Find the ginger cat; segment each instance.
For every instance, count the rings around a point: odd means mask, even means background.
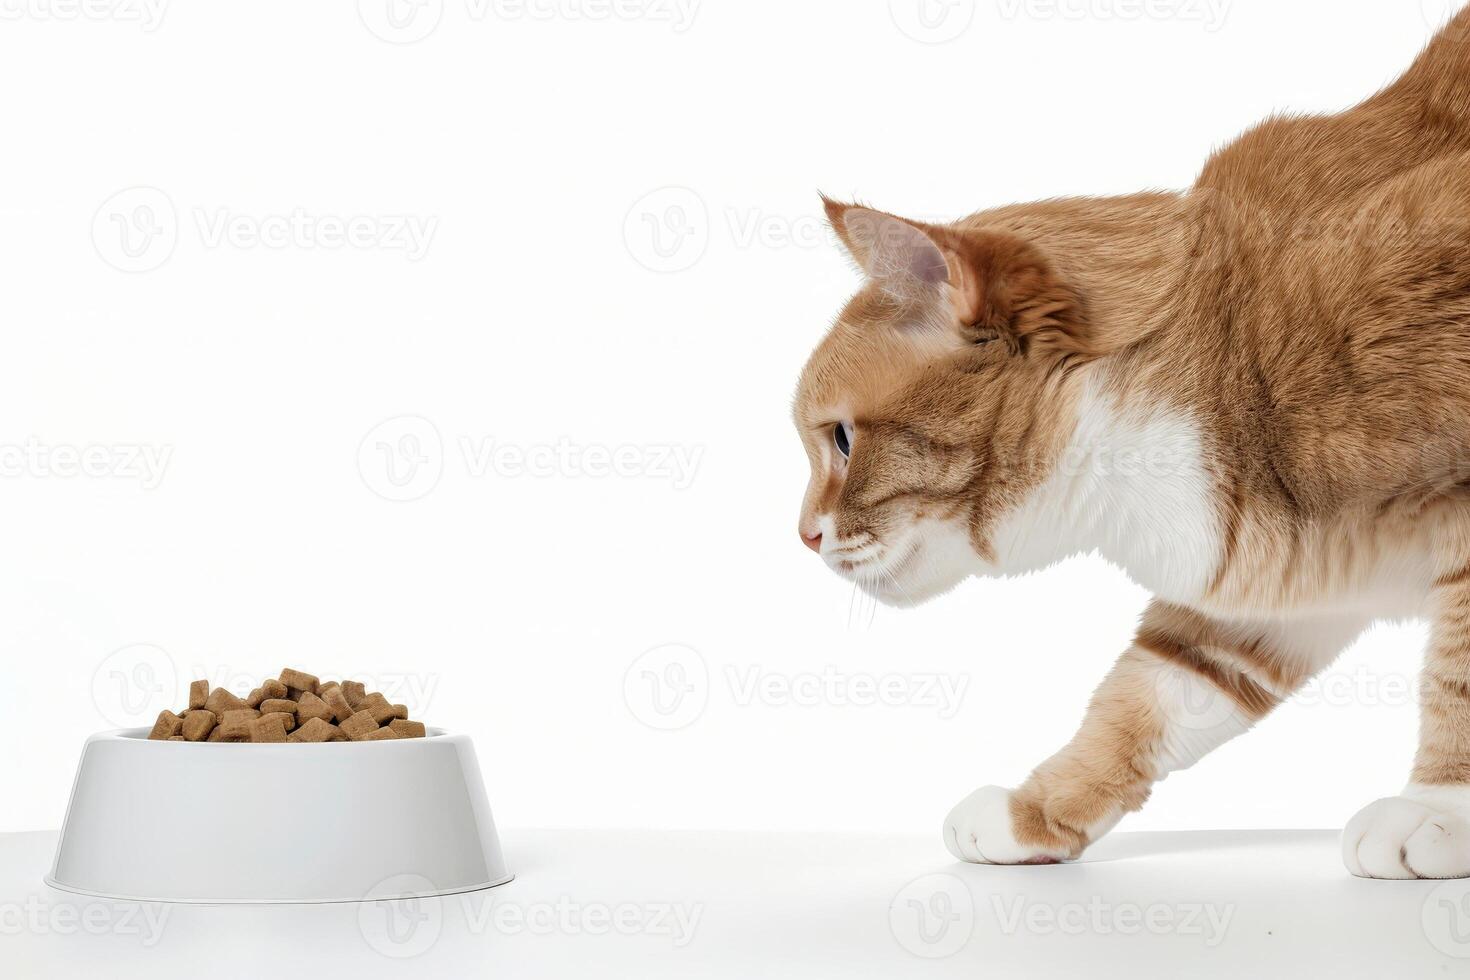
[[[894,606],[923,602],[973,575],[1022,574],[1095,549],[1155,594],[1133,642],[1098,689],[1076,737],[1014,790],[986,786],[962,801],[944,821],[944,840],[955,857],[982,864],[1070,860],[1147,800],[1153,783],[1251,727],[1382,617],[1430,616],[1435,624],[1421,683],[1421,744],[1408,788],[1361,810],[1343,832],[1343,860],[1354,875],[1378,878],[1470,877],[1470,9],[1463,10],[1397,83],[1340,116],[1271,119],[1213,156],[1191,191],[1017,205],[937,226],[826,200],[829,221],[868,279],[803,369],[794,414],[812,467],[799,532],[831,569]]]

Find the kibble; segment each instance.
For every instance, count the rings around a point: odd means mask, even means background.
[[[336,721],[340,723],[351,717],[355,712],[340,688],[335,686],[328,689],[322,699]]]
[[[367,693],[365,686],[362,682],[350,681],[342,681],[341,686],[344,695],[354,711],[359,708]]]
[[[378,729],[379,725],[374,719],[370,711],[364,710],[354,714],[340,724],[340,728],[348,738],[354,741],[360,740],[368,734]]]
[[[263,712],[258,720],[262,721],[271,718],[279,719],[288,733],[296,727],[296,717],[294,713],[288,712],[279,712],[265,713]]]
[[[421,722],[395,718],[387,727],[403,738],[421,738],[426,737],[426,726]]]
[[[360,710],[365,710],[370,712],[376,724],[380,726],[385,725],[396,717],[395,709],[382,694],[376,692],[369,695],[364,701]]]
[[[167,739],[182,733],[183,719],[170,710],[163,710],[159,715],[149,735],[149,739]]]
[[[255,720],[250,726],[252,742],[263,743],[281,743],[287,741],[287,728],[283,719],[290,717],[284,713],[275,713]]]
[[[223,688],[216,687],[211,693],[206,700],[204,707],[220,718],[228,710],[248,708],[249,706],[245,701]]]
[[[317,694],[319,682],[317,677],[291,668],[285,668],[279,676],[279,682],[291,690]]]
[[[212,731],[206,741],[231,742],[229,743],[246,742],[251,741],[251,725],[253,720],[237,720],[234,724],[222,722]]]
[[[260,712],[252,708],[225,711],[220,718],[220,724],[226,727],[232,727],[247,726],[252,722],[260,717]]]
[[[373,741],[428,737],[425,724],[409,719],[407,706],[390,703],[382,693],[368,691],[364,682],[328,680],[288,667],[276,678],[265,680],[244,699],[221,687],[211,688],[207,680],[196,680],[189,685],[188,707],[179,714],[166,710],[160,713],[148,736],[149,740],[231,743],[256,743]]]
[[[213,713],[201,708],[191,710],[183,721],[182,728],[183,737],[189,741],[201,741],[207,738],[216,725],[216,718]]]
[[[315,718],[331,721],[333,717],[333,712],[328,704],[315,694],[303,693],[296,703],[298,719],[302,722]]]
[[[290,740],[298,742],[320,742],[345,740],[345,736],[338,727],[320,718],[313,718],[290,735]]]

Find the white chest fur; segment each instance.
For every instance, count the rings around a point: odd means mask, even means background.
[[[1187,603],[1208,589],[1221,559],[1223,525],[1215,491],[1215,483],[1204,458],[1199,427],[1187,416],[1171,409],[1122,405],[1091,383],[1079,399],[1075,429],[1052,474],[1024,503],[1001,521],[992,539],[999,573],[1014,574],[1036,570],[1077,554],[1095,551],[1118,565],[1138,583],[1163,598]]]

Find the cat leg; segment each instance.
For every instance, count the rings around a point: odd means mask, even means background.
[[[1395,879],[1470,877],[1470,568],[1440,580],[1434,591],[1435,612],[1430,644],[1420,682],[1420,744],[1410,782],[1401,795],[1373,802],[1352,818],[1342,834],[1343,857],[1348,870],[1359,877]]]
[[[1290,624],[1226,625],[1173,605],[1156,601],[1149,609],[1133,643],[1095,693],[1080,730],[1066,747],[1036,769],[1020,788],[982,787],[954,808],[942,828],[947,848],[959,859],[976,863],[1003,864],[1048,863],[1074,858],[1148,798],[1154,783],[1174,771],[1184,769],[1254,724],[1346,647],[1366,623],[1338,620]]]

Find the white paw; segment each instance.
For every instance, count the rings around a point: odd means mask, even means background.
[[[977,790],[955,807],[945,820],[943,834],[947,848],[956,858],[970,863],[1011,865],[1023,864],[1055,863],[1067,859],[1065,854],[1019,843],[1014,836],[1010,811],[1010,791],[1001,787],[990,786]]]
[[[1438,787],[1410,787],[1404,796],[1381,799],[1364,808],[1350,820],[1342,836],[1343,861],[1350,872],[1359,877],[1383,879],[1437,879],[1470,877],[1470,807],[1470,792],[1458,788]]]

